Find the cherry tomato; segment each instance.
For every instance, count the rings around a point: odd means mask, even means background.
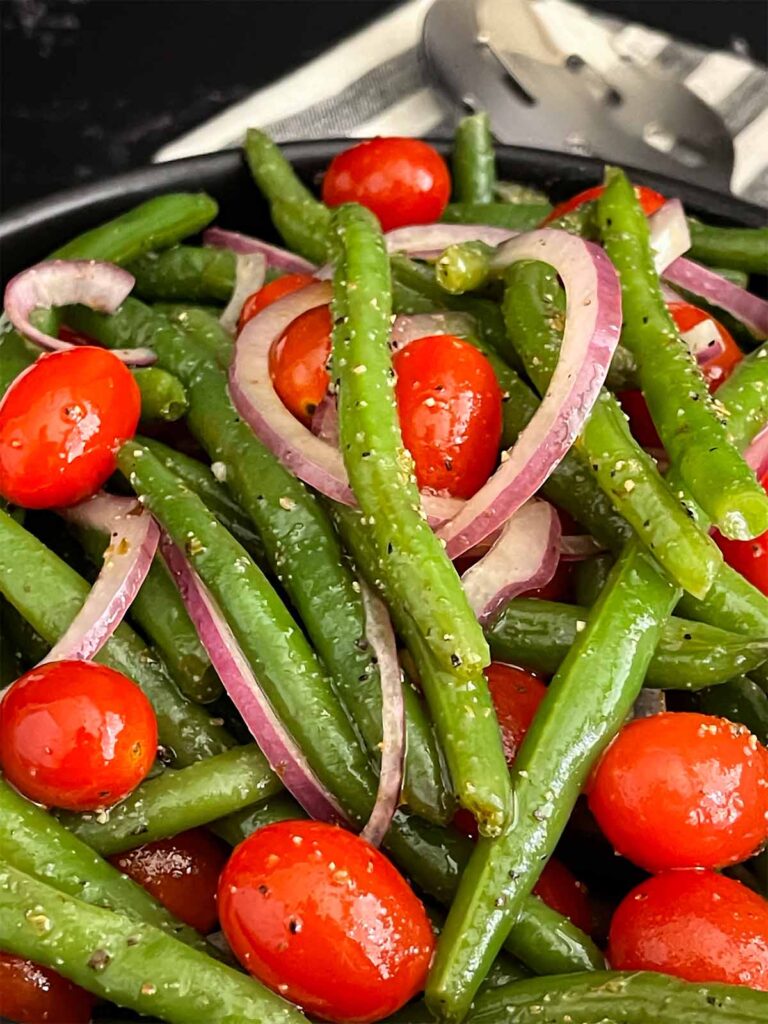
[[[501,729],[503,745],[507,763],[511,765],[540,704],[547,692],[547,688],[538,677],[524,670],[498,662],[493,662],[485,671],[489,688]]]
[[[91,994],[48,968],[8,953],[0,952],[0,1014],[20,1024],[89,1024],[96,1001]]]
[[[592,913],[585,886],[579,881],[563,863],[553,857],[549,859],[533,889],[533,893],[543,900],[550,907],[569,919],[575,926],[589,934],[593,928]]]
[[[543,223],[547,223],[575,210],[585,203],[598,199],[604,191],[604,185],[598,185],[584,191],[557,205],[545,219]],[[635,186],[635,193],[646,216],[650,216],[663,206],[666,201],[662,195],[650,188],[643,186]]]
[[[718,982],[744,985],[761,990],[768,990],[768,901],[738,882],[708,870],[684,870],[666,872],[647,879],[628,894],[616,910],[610,927],[608,959],[615,970],[651,970],[673,975],[694,982]]]
[[[720,337],[725,350],[721,354],[708,360],[702,368],[702,372],[708,384],[710,392],[714,392],[730,375],[736,366],[743,358],[743,353],[728,330],[708,312],[681,300],[667,302],[667,307],[679,331],[685,333],[705,321],[711,321]]]
[[[309,427],[314,412],[325,396],[330,379],[326,366],[331,350],[332,319],[329,306],[319,306],[304,313],[290,323],[285,332],[273,345],[270,351],[270,374],[276,391],[283,402],[295,417]]]
[[[417,339],[395,354],[392,364],[397,374],[396,395],[404,444],[414,458],[418,487],[458,497],[469,498],[485,483],[496,465],[502,430],[502,394],[490,363],[480,352],[467,342],[451,335],[436,335]]]
[[[215,929],[218,919],[216,895],[219,876],[229,856],[228,848],[206,829],[196,828],[169,838],[150,843],[109,857],[112,864],[143,887],[178,918],[203,934],[208,934]]]
[[[644,869],[654,872],[673,868],[718,867],[742,861],[768,840],[768,756],[755,737],[744,727],[717,717],[695,713],[670,712],[635,720],[623,728],[594,771],[588,789],[589,806],[604,834],[619,852]]]
[[[237,327],[238,333],[242,330],[245,324],[265,308],[277,300],[314,282],[315,278],[311,274],[297,273],[283,275],[266,284],[247,298],[242,308]]]
[[[73,504],[96,492],[115,469],[115,451],[136,432],[141,403],[139,388],[127,367],[108,350],[85,346],[42,356],[13,382],[0,403],[0,494],[13,503],[30,508],[46,508]]]
[[[334,206],[347,202],[357,202],[367,207],[377,216],[384,231],[411,224],[432,223],[440,218],[449,200],[451,188],[450,176],[446,163],[433,147],[417,139],[393,137],[380,137],[353,146],[334,157],[323,179],[322,198],[327,205]]]
[[[631,433],[638,443],[645,448],[650,449],[663,450],[663,444],[654,424],[644,396],[641,390],[636,389],[619,392],[617,396],[624,412],[628,416]]]
[[[85,661],[62,661],[43,664],[20,677],[6,693],[0,705],[0,746],[3,769],[10,782],[27,797],[42,804],[81,811],[107,807],[124,798],[144,779],[153,764],[157,746],[157,725],[152,705],[134,682],[109,667]]]
[[[268,987],[303,1007],[310,1016],[341,1022],[367,1022],[381,1019],[401,1007],[423,988],[434,947],[434,937],[422,904],[390,862],[365,840],[338,827],[311,821],[286,821],[261,828],[236,848],[219,881],[220,920],[230,945],[245,968]]]
[[[725,561],[765,595],[768,596],[768,532],[748,541],[730,540],[714,529],[713,537],[723,554]],[[761,480],[762,485],[768,492],[768,473]]]

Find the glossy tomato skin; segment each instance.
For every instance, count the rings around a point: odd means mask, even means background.
[[[627,895],[616,910],[610,927],[608,957],[611,966],[618,970],[650,970],[669,974],[694,982],[718,982],[744,985],[768,992],[768,901],[738,882],[709,870],[684,870],[666,872],[647,879]]]
[[[623,728],[594,771],[588,789],[589,806],[600,827],[617,851],[639,866],[651,872],[696,867],[720,867],[744,860],[768,840],[768,756],[755,737],[744,727],[714,716],[684,712],[669,712],[633,721]]]
[[[136,432],[141,402],[139,388],[127,367],[109,351],[95,347],[83,346],[41,356],[32,366],[17,377],[0,402],[0,494],[13,503],[30,508],[45,508],[71,505],[95,493],[114,470],[116,449]]]
[[[284,333],[272,346],[269,359],[270,373],[275,389],[284,404],[296,418],[309,427],[314,412],[325,396],[330,380],[326,366],[331,350],[332,317],[329,306],[320,306],[307,311],[292,321]]]
[[[239,334],[247,322],[272,303],[285,296],[301,289],[314,282],[315,278],[311,274],[297,273],[283,275],[266,284],[247,298],[242,308],[237,327]]]
[[[702,368],[702,373],[707,381],[710,392],[714,392],[731,374],[743,357],[743,353],[728,330],[715,318],[710,313],[684,301],[675,302],[669,301],[667,307],[679,331],[685,333],[706,320],[712,321],[723,345],[723,352],[716,357],[708,360]]]
[[[593,930],[593,921],[591,908],[586,888],[561,861],[550,857],[533,889],[533,893],[553,909],[567,918],[577,927],[588,934]]]
[[[415,340],[395,354],[393,364],[397,376],[396,396],[403,440],[414,459],[417,482],[420,488],[468,499],[487,481],[497,462],[502,430],[502,393],[490,363],[478,350],[468,343],[452,335],[434,335]]]
[[[208,934],[215,930],[219,918],[216,897],[219,877],[229,855],[227,846],[205,829],[197,828],[117,854],[109,858],[112,864],[143,887],[178,918],[202,934]]]
[[[544,224],[557,219],[581,206],[585,203],[598,199],[604,190],[603,184],[588,189],[555,206],[545,219]],[[646,216],[650,216],[661,208],[666,201],[661,194],[645,186],[635,186],[635,191],[642,209]]]
[[[90,1022],[96,999],[89,993],[48,968],[22,958],[0,951],[0,1013],[3,1017],[22,1024],[86,1024]]]
[[[484,670],[502,733],[502,741],[507,762],[511,766],[527,731],[535,716],[537,710],[547,692],[547,688],[539,678],[524,670],[498,662],[494,662]]]
[[[353,146],[334,157],[323,179],[322,198],[327,205],[336,206],[346,202],[357,202],[367,207],[377,216],[384,231],[412,224],[432,223],[440,218],[449,200],[451,188],[450,176],[446,163],[433,147],[417,139],[393,137],[379,137]]]
[[[126,797],[145,777],[153,764],[157,747],[157,722],[150,702],[134,682],[109,667],[84,661],[60,661],[43,664],[20,677],[7,691],[0,705],[0,747],[3,769],[9,781],[24,795],[39,803],[79,811],[107,807]]]
[[[310,1016],[342,1022],[375,1022],[395,1011],[423,988],[435,944],[432,930],[420,901],[389,861],[372,846],[354,834],[320,822],[288,821],[262,827],[236,849],[219,880],[219,915],[227,939],[244,967],[270,988],[303,1007]]]
[[[716,529],[712,536],[720,548],[726,562],[766,596],[768,596],[768,532],[748,541],[736,541],[722,536]],[[768,492],[768,473],[761,480],[762,487]]]

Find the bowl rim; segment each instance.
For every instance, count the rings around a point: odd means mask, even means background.
[[[13,209],[0,216],[0,245],[12,245],[14,237],[65,216],[122,197],[128,202],[174,189],[188,190],[194,180],[235,171],[245,162],[240,148],[234,148],[141,167],[136,169],[56,192]],[[640,169],[627,167],[631,177],[639,183],[651,186],[665,194],[680,195],[686,205],[717,219],[755,227],[763,226],[768,218],[768,210],[741,198]],[[528,168],[534,177],[569,181],[600,180],[606,162],[598,158],[517,146],[497,145],[496,152],[501,162],[510,161],[520,166],[522,176]],[[289,160],[301,169],[328,160],[340,150],[363,139],[334,138],[281,143],[281,149]],[[449,154],[452,146],[451,140],[428,140],[444,155]]]

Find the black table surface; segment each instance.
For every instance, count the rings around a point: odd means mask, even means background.
[[[59,189],[143,165],[164,144],[264,85],[306,62],[340,39],[397,5],[380,0],[0,0],[0,206],[5,210]],[[708,46],[745,48],[756,58],[765,62],[768,39],[768,6],[764,0],[592,0],[594,6],[627,19],[639,21]]]

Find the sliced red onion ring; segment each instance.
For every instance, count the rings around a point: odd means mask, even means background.
[[[654,251],[654,265],[660,274],[668,265],[689,250],[691,244],[690,233],[682,203],[678,198],[667,201],[658,211],[649,218],[651,237],[651,244]]]
[[[237,324],[244,304],[248,297],[261,288],[264,282],[266,269],[266,260],[263,254],[262,253],[236,254],[236,270],[235,285],[229,301],[221,315],[219,321],[223,328],[233,335],[236,331]]]
[[[435,224],[417,225],[400,228],[385,233],[384,238],[389,253],[401,252],[413,257],[427,260],[436,258],[450,245],[468,241],[481,241],[492,246],[497,246],[518,234],[503,228],[478,224]]]
[[[766,426],[754,437],[744,452],[744,459],[760,480],[768,473],[768,426]]]
[[[399,315],[395,318],[392,329],[391,346],[395,351],[405,347],[413,341],[427,336],[446,334],[465,334],[471,332],[474,322],[470,315],[459,312],[437,312],[419,314]]]
[[[54,351],[63,351],[74,347],[70,342],[62,341],[36,328],[28,319],[35,309],[48,309],[75,304],[84,305],[99,312],[114,313],[133,288],[134,278],[129,272],[110,263],[95,261],[82,261],[53,260],[39,263],[12,278],[6,287],[4,301],[6,314],[15,328],[28,339],[41,347]],[[156,355],[147,348],[112,350],[114,355],[127,364],[136,365],[147,365],[155,361]]]
[[[677,258],[663,269],[664,279],[720,308],[725,310],[746,326],[758,338],[763,339],[768,338],[768,301],[736,285],[711,270],[688,259]]]
[[[681,334],[682,338],[686,343],[691,353],[696,359],[700,366],[704,366],[713,359],[722,355],[725,351],[725,345],[716,324],[711,318],[707,318]]]
[[[606,547],[589,534],[562,536],[560,540],[560,557],[565,561],[581,561],[606,551]]]
[[[462,575],[462,583],[469,602],[480,623],[484,624],[502,605],[521,593],[544,586],[553,578],[559,559],[561,526],[556,510],[545,501],[531,499],[509,519],[499,537],[487,553]]]
[[[270,765],[289,791],[312,818],[348,824],[347,819],[338,804],[313,773],[303,753],[278,719],[227,623],[212,597],[183,554],[164,532],[160,544],[162,554],[175,581],[202,643],[229,696],[233,701]]]
[[[95,656],[115,631],[140,589],[150,568],[159,541],[159,531],[151,515],[134,499],[99,494],[81,504],[61,510],[60,514],[70,522],[110,534],[110,542],[104,554],[103,566],[82,607],[69,627],[41,663],[62,660],[90,660]]]
[[[338,449],[339,441],[338,412],[335,397],[327,394],[316,410],[312,418],[311,429],[313,434],[334,448]]]
[[[382,700],[382,735],[380,772],[376,800],[369,819],[361,834],[372,844],[378,846],[386,834],[399,804],[403,777],[406,739],[405,726],[405,712],[400,664],[398,660],[396,640],[388,612],[385,606],[362,580],[360,584],[366,623],[366,637],[377,663],[380,677]]]
[[[313,264],[289,251],[254,237],[212,226],[203,233],[203,243],[208,246],[228,249],[239,254],[260,253],[265,257],[268,266],[290,273],[303,273],[312,274],[317,269]]]
[[[517,237],[500,246],[492,260],[498,269],[523,259],[541,260],[554,266],[565,286],[567,304],[565,327],[558,363],[542,402],[497,471],[438,534],[445,540],[449,557],[455,559],[498,529],[537,492],[579,435],[604,382],[621,330],[621,294],[618,275],[602,248],[560,230],[541,229]]]

